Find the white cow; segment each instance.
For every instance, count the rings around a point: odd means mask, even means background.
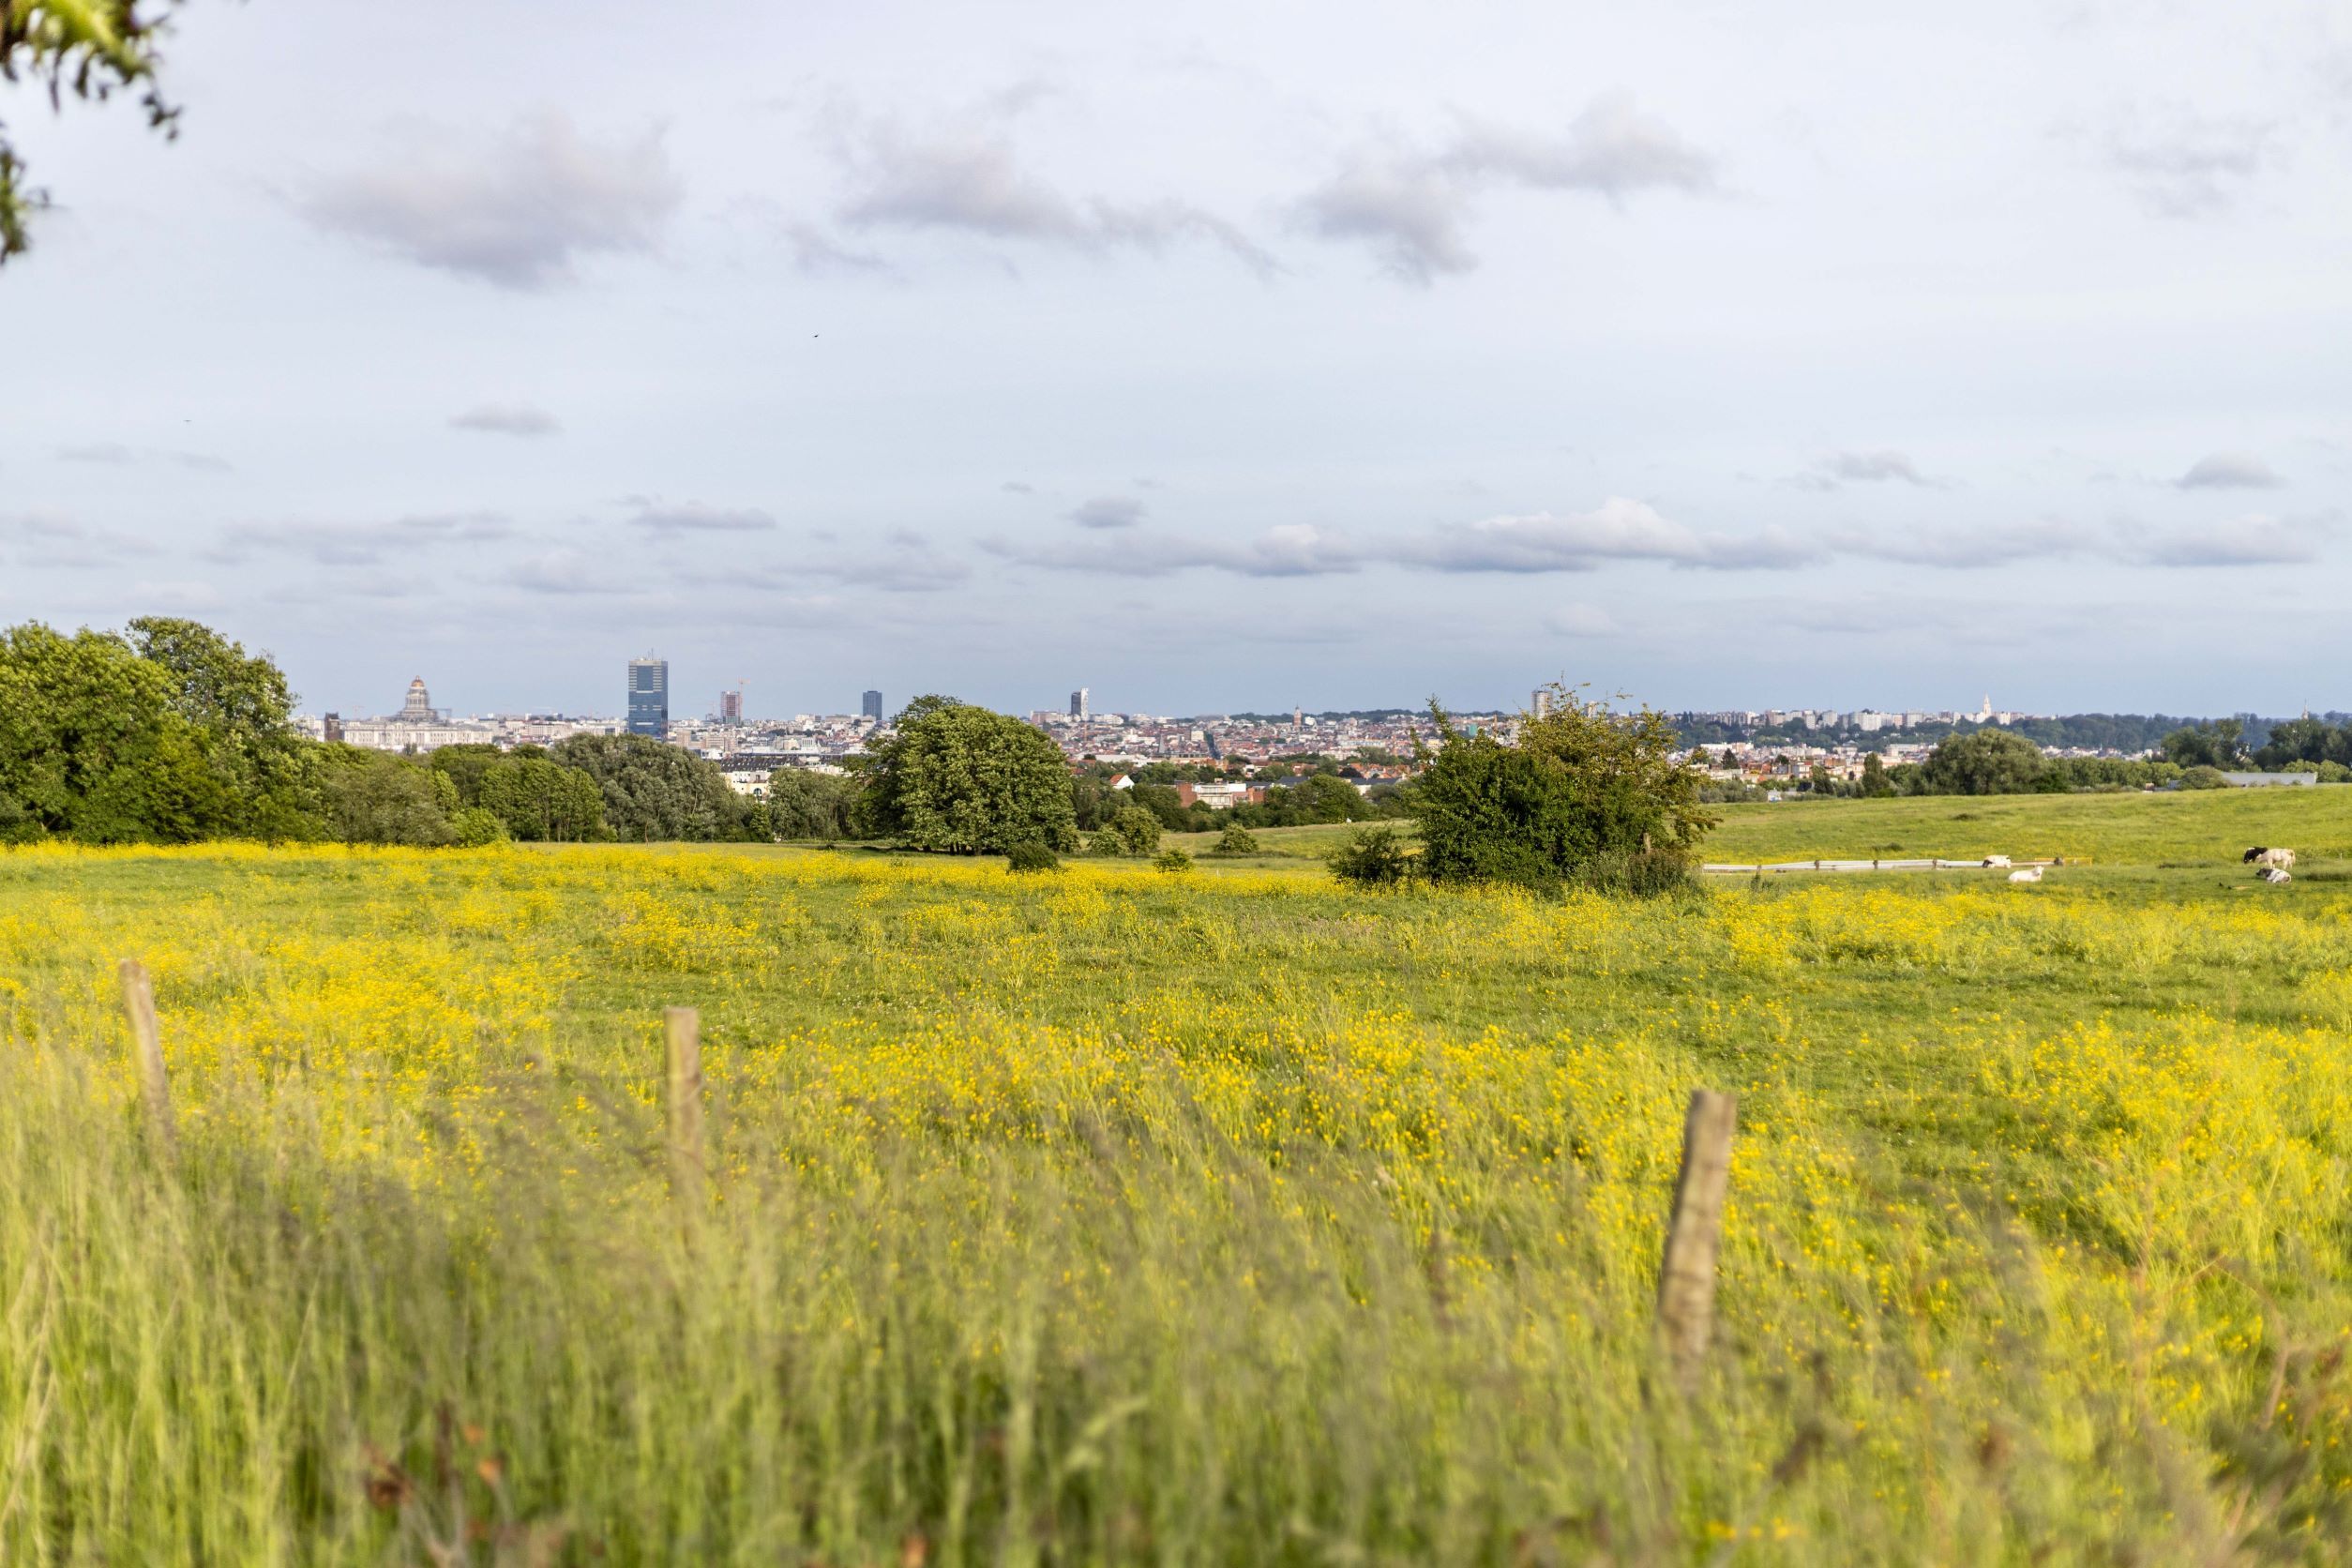
[[[2295,865],[2295,852],[2291,849],[2256,847],[2247,849],[2242,858],[2244,864],[2286,868]]]
[[[2278,866],[2265,866],[2257,873],[2259,880],[2271,884],[2284,884],[2291,882],[2291,872]]]
[[[2043,867],[2033,867],[2028,868],[2014,870],[2010,873],[2008,881],[2013,883],[2022,883],[2038,882],[2043,879]]]
[[[2013,864],[2010,856],[2003,854],[1992,854],[1983,858],[1982,864],[1984,868],[2007,868]]]

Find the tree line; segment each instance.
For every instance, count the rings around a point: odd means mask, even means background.
[[[277,665],[192,620],[142,616],[118,634],[84,629],[69,636],[34,623],[0,632],[0,844],[61,839],[89,843],[181,843],[220,838],[431,846],[485,844],[509,838],[551,841],[770,838],[764,808],[735,794],[719,770],[691,754],[644,737],[578,735],[546,748],[455,746],[417,758],[311,741],[293,725],[293,693]]]

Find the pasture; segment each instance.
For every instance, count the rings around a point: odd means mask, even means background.
[[[1343,890],[1304,859],[1173,875],[1101,861],[1016,880],[1000,864],[761,849],[24,851],[0,862],[0,1562],[2179,1562],[2329,1560],[2352,1529],[2352,887],[2248,888],[2239,840],[2344,855],[2352,791],[1734,807],[1710,854],[2057,852],[2093,860],[2025,889],[1966,874],[1739,881],[1655,903]],[[1713,1351],[1686,1393],[1656,1358],[1650,1310],[1685,1097],[1699,1083],[1741,1096]],[[710,1123],[708,1206],[671,1201],[661,1127],[661,1007],[701,1008]],[[175,1156],[143,1129],[113,967],[130,955],[153,971],[174,1098]]]

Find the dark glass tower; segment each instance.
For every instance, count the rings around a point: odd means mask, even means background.
[[[879,723],[883,718],[883,701],[882,693],[878,690],[866,690],[863,695],[863,716]]]
[[[665,739],[668,720],[667,681],[667,661],[650,656],[629,661],[627,697],[627,732],[657,739]]]

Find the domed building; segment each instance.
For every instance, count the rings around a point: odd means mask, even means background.
[[[434,723],[441,717],[431,706],[427,686],[421,678],[413,679],[409,686],[404,704],[399,716],[400,721],[410,723]]]
[[[410,682],[400,711],[386,717],[346,721],[340,727],[343,740],[350,745],[380,750],[423,754],[445,746],[496,741],[494,727],[474,722],[455,720],[432,706],[428,687],[421,677]]]

